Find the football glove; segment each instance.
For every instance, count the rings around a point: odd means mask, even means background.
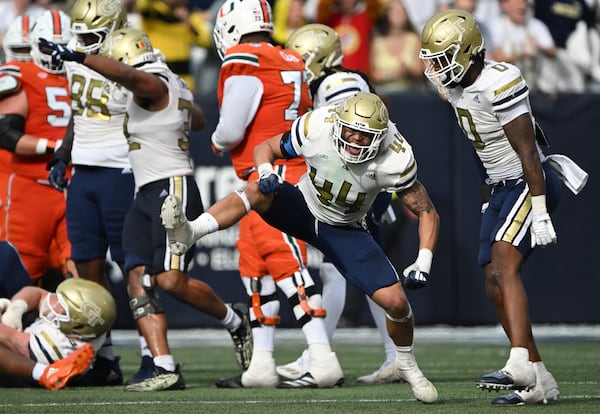
[[[50,170],[48,177],[49,182],[52,187],[61,192],[66,188],[68,184],[68,180],[65,175],[67,166],[65,162],[61,160],[57,160],[53,165]]]
[[[67,48],[59,44],[49,41],[43,38],[38,38],[38,46],[41,53],[51,56],[53,64],[59,64],[65,61],[71,61],[76,62],[82,64],[87,54]]]
[[[259,188],[262,193],[270,193],[276,191],[279,187],[282,182],[281,177],[274,172],[272,165],[268,163],[259,165],[257,171],[259,175]]]
[[[544,246],[558,242],[557,241],[557,236],[549,214],[547,213],[546,204],[546,199],[545,195],[531,196],[532,210],[532,221],[530,230],[531,236],[531,247],[540,246]]]
[[[429,249],[424,248],[419,250],[419,253],[416,261],[405,269],[400,277],[402,285],[408,289],[414,290],[422,288],[426,286],[432,262],[433,254]]]
[[[1,320],[3,324],[11,327],[19,331],[23,330],[22,322],[22,318],[24,314],[28,309],[28,304],[22,299],[18,299],[11,302],[2,315],[2,319]]]

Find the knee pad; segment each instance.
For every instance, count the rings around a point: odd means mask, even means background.
[[[313,317],[326,317],[326,310],[321,308],[321,295],[318,291],[311,276],[307,269],[303,269],[299,272],[296,272],[290,277],[284,279],[277,282],[277,284],[287,297],[294,314],[300,325],[303,326]]]
[[[408,313],[405,317],[399,318],[395,318],[391,316],[386,312],[385,314],[387,319],[397,323],[402,323],[402,324],[406,323],[411,319],[413,315],[411,306],[408,304],[409,309]]]
[[[246,277],[241,277],[247,292],[251,299],[251,307],[254,318],[251,322],[252,327],[257,327],[263,325],[277,325],[280,323],[279,310],[280,305],[277,297],[275,284],[271,276],[267,275],[259,278],[257,277],[250,278]],[[266,311],[270,316],[265,315]]]

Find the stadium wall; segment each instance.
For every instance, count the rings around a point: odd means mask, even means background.
[[[481,325],[498,323],[485,295],[483,273],[476,263],[480,214],[479,175],[471,147],[457,125],[448,103],[433,94],[399,94],[386,97],[392,119],[412,145],[418,161],[419,178],[428,189],[441,217],[440,238],[427,288],[409,293],[417,324]],[[588,185],[577,197],[563,186],[561,203],[553,216],[559,244],[536,251],[523,270],[523,277],[528,291],[532,323],[600,323],[600,306],[596,296],[600,290],[600,274],[595,268],[594,256],[600,252],[600,227],[598,218],[594,219],[600,203],[600,189],[595,180],[600,173],[600,164],[593,161],[600,150],[598,127],[600,114],[600,95],[531,96],[531,100],[536,118],[548,136],[552,146],[545,152],[567,154],[591,175]],[[206,281],[226,302],[246,301],[237,270],[237,226],[201,239],[190,276]],[[228,156],[219,159],[210,149],[210,136],[218,121],[218,104],[215,98],[205,98],[200,102],[207,116],[207,127],[192,137],[191,148],[196,165],[196,176],[205,204],[209,205],[241,186],[231,168]],[[399,271],[412,262],[417,252],[417,222],[395,205],[399,221],[385,227],[385,248]],[[162,293],[166,305],[170,328],[181,328],[219,325],[215,320],[176,302]],[[370,324],[371,320],[364,299],[351,291],[346,305],[347,315],[354,315],[360,324]],[[118,328],[133,328],[123,282],[116,282],[113,290],[119,302]],[[281,314],[283,327],[294,327],[289,307],[283,302]],[[317,274],[321,254],[311,249],[309,260],[313,274]]]

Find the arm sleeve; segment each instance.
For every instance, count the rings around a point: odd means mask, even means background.
[[[212,144],[220,151],[228,151],[232,149],[243,140],[246,129],[254,118],[263,94],[263,86],[261,81],[257,78],[253,76],[232,76],[225,81],[222,103],[221,104],[219,121],[216,128],[211,137]]]

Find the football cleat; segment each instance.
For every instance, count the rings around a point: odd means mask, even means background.
[[[424,375],[417,365],[413,352],[407,353],[401,352],[403,353],[397,352],[396,357],[396,365],[400,380],[407,382],[411,387],[413,393],[417,400],[426,403],[435,403],[438,399],[438,392],[436,388]]]
[[[175,371],[168,371],[161,367],[156,366],[152,376],[136,383],[127,385],[124,388],[125,391],[141,392],[171,390],[180,390],[185,389],[185,381],[180,371],[179,365],[177,365]]]
[[[342,386],[345,381],[344,377],[339,378],[333,385],[329,386],[320,387],[319,385],[311,373],[306,373],[300,377],[294,380],[290,380],[282,382],[277,385],[277,388],[281,389],[300,388],[331,388],[339,386]]]
[[[118,357],[112,360],[103,357],[97,356],[90,368],[87,372],[74,378],[70,383],[71,385],[78,386],[108,386],[123,385],[123,375],[119,363],[120,358]]]
[[[133,384],[138,383],[148,378],[152,377],[153,373],[154,373],[155,367],[152,356],[142,356],[141,360],[141,364],[139,369],[124,385],[129,385]]]
[[[39,384],[50,390],[58,390],[64,388],[71,378],[84,372],[90,365],[94,357],[94,349],[91,344],[86,343],[63,359],[56,361],[45,368],[40,379],[38,380]]]
[[[240,375],[234,377],[228,378],[220,378],[215,381],[215,384],[217,388],[244,388],[244,385],[242,383],[241,373]]]
[[[520,370],[512,369],[511,373],[506,367],[503,369],[480,377],[476,382],[477,388],[490,391],[510,390],[521,391],[527,391],[535,387],[536,375],[530,363],[529,369]]]
[[[244,370],[248,369],[252,358],[253,348],[253,343],[252,330],[247,306],[242,303],[237,303],[232,305],[232,308],[237,315],[241,318],[241,323],[237,330],[229,332],[234,343],[236,355],[236,359],[239,366]]]
[[[305,349],[298,359],[287,364],[278,366],[277,365],[276,370],[277,374],[289,380],[294,380],[299,378],[308,372],[309,360],[309,353],[308,349]]]
[[[557,383],[551,373],[547,371],[539,376],[542,378],[537,378],[536,384],[534,388],[528,391],[516,391],[510,394],[493,399],[491,403],[496,406],[519,406],[529,404],[547,404],[558,400],[560,392]]]
[[[193,235],[193,230],[184,213],[181,200],[176,195],[168,195],[163,202],[160,214],[163,226],[165,227],[171,252],[175,255],[182,256],[195,242]]]
[[[400,375],[396,366],[395,361],[386,361],[380,366],[380,368],[368,375],[362,376],[357,378],[357,382],[363,384],[383,384],[390,383],[401,382]]]

